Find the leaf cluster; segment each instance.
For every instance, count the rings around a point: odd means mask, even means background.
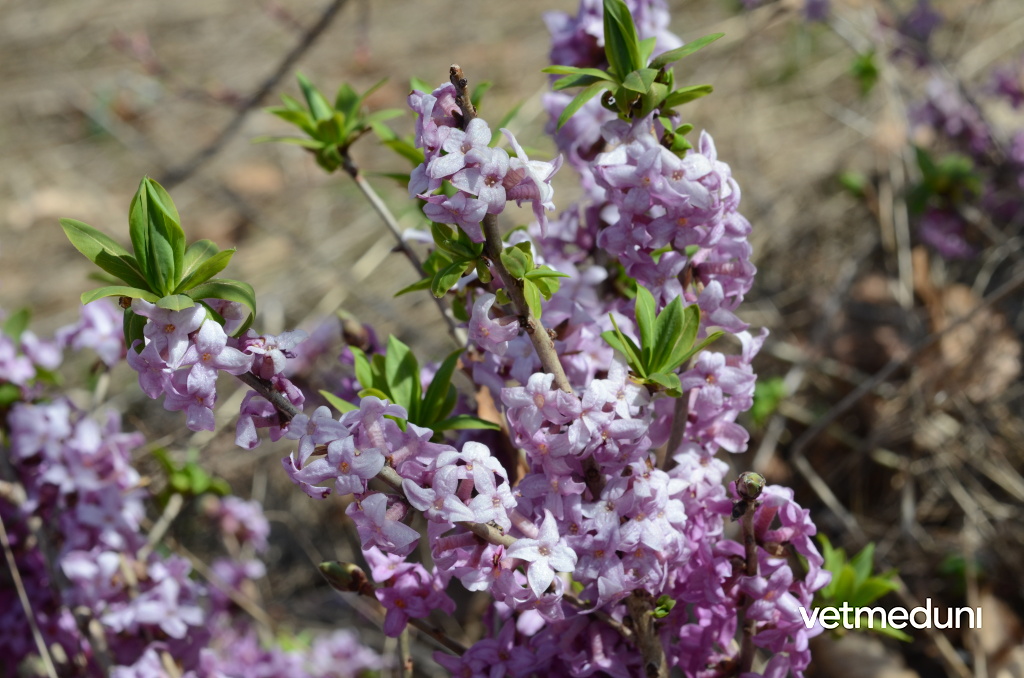
[[[681,383],[676,370],[689,361],[692,357],[722,336],[722,331],[715,332],[700,342],[696,343],[701,316],[699,307],[694,303],[684,308],[679,297],[674,298],[660,313],[656,313],[656,303],[651,292],[638,284],[637,289],[635,311],[636,325],[639,333],[640,345],[620,331],[613,315],[609,314],[615,330],[602,332],[602,338],[616,350],[624,355],[638,382],[663,389],[672,397],[682,397]]]
[[[228,265],[236,249],[219,250],[215,243],[204,239],[187,246],[179,215],[168,193],[157,181],[146,177],[140,183],[129,209],[129,231],[134,252],[130,252],[104,233],[80,221],[62,218],[60,224],[73,246],[106,273],[101,277],[111,284],[81,294],[81,303],[86,304],[101,298],[113,296],[142,299],[172,311],[187,308],[204,299],[220,299],[241,303],[250,310],[249,318],[235,334],[244,333],[256,313],[255,294],[251,286],[241,281],[214,277]],[[124,320],[125,341],[129,347],[137,339],[141,340],[145,319],[126,309]],[[208,312],[222,322],[218,315],[208,308]]]
[[[333,172],[343,165],[348,149],[357,139],[370,130],[376,130],[384,139],[394,137],[394,133],[383,125],[384,121],[401,115],[402,111],[398,109],[388,109],[370,113],[365,112],[363,105],[367,97],[383,85],[387,79],[380,81],[360,95],[349,84],[342,84],[337,93],[333,105],[328,100],[303,74],[296,76],[306,105],[289,95],[282,95],[284,106],[267,108],[268,112],[292,124],[305,133],[308,137],[261,137],[253,141],[260,142],[275,141],[297,145],[308,149],[315,154],[317,163],[328,172]]]
[[[398,291],[394,296],[399,296],[417,290],[429,289],[435,297],[441,298],[456,285],[461,277],[468,274],[475,269],[481,282],[490,282],[491,278],[488,263],[484,255],[484,243],[474,243],[459,226],[454,229],[445,224],[431,223],[431,232],[435,247],[424,263],[424,269],[427,274],[425,278]]]
[[[832,574],[832,581],[817,593],[818,607],[828,606],[839,607],[845,602],[855,609],[868,606],[886,594],[899,589],[899,585],[894,579],[897,573],[895,569],[873,576],[875,544],[871,542],[852,558],[848,558],[844,549],[833,547],[827,537],[819,535],[824,561],[823,568]],[[890,637],[909,642],[913,639],[902,631],[888,626],[874,625],[869,616],[868,629]]]
[[[355,375],[361,386],[360,397],[374,396],[402,406],[408,414],[408,422],[438,432],[449,430],[476,429],[499,429],[498,425],[471,415],[451,415],[457,403],[457,390],[451,382],[463,348],[449,354],[439,367],[425,392],[422,391],[419,363],[410,348],[394,336],[389,336],[386,353],[367,356],[365,352],[354,346],[349,347],[355,357]],[[340,412],[353,411],[358,407],[326,391],[320,393]]]
[[[533,316],[539,320],[542,313],[541,297],[550,300],[560,287],[559,278],[570,276],[557,271],[546,265],[536,266],[533,258],[531,244],[524,241],[504,249],[500,255],[502,264],[513,278],[522,282],[525,300]],[[499,303],[508,304],[510,300],[504,288],[498,290],[496,296]]]
[[[915,213],[921,213],[930,205],[935,204],[946,207],[955,206],[981,193],[981,179],[970,157],[956,153],[950,153],[937,160],[921,147],[915,147],[916,161],[921,171],[921,181],[911,189],[908,199],[908,207]]]
[[[655,46],[655,38],[639,39],[632,17],[623,0],[603,0],[605,47],[608,70],[557,65],[546,68],[542,72],[563,75],[552,86],[556,90],[584,87],[562,112],[558,122],[559,129],[587,102],[602,92],[602,104],[624,119],[640,119],[657,110],[664,122],[675,115],[675,108],[712,93],[712,85],[695,85],[676,88],[671,65],[722,37],[721,33],[706,36],[651,59]],[[675,128],[666,123],[665,145],[678,154],[692,147],[683,136],[693,129],[690,124]]]

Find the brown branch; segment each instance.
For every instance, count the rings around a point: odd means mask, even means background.
[[[637,647],[640,651],[643,659],[645,675],[649,678],[669,678],[668,666],[663,648],[655,630],[651,595],[645,590],[639,589],[632,592],[625,602],[633,623]]]
[[[280,392],[276,390],[270,382],[261,378],[250,372],[246,372],[240,375],[237,375],[239,380],[249,386],[273,405],[280,415],[288,422],[302,412],[294,405]]]
[[[181,183],[222,150],[230,139],[239,131],[246,118],[279,83],[325,31],[348,0],[333,0],[330,4],[325,8],[315,23],[302,34],[298,41],[279,63],[275,69],[263,82],[258,89],[241,104],[234,116],[212,141],[179,166],[167,171],[159,181],[168,189]]]
[[[485,253],[498,274],[517,314],[522,318],[527,332],[545,371],[554,375],[554,385],[561,390],[569,393],[573,392],[554,347],[553,340],[544,326],[531,312],[524,293],[524,282],[513,277],[501,261],[503,245],[496,215],[487,214],[482,221],[482,227],[485,239]],[[477,115],[468,91],[468,82],[462,70],[456,63],[450,67],[450,80],[456,90],[456,101],[462,113],[461,126],[463,131]]]

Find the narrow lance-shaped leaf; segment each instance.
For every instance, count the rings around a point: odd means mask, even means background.
[[[604,16],[605,53],[613,72],[621,79],[631,72],[645,66],[641,62],[639,42],[635,26],[628,8],[622,0],[603,0]]]
[[[418,420],[421,390],[419,370],[419,366],[415,356],[407,345],[392,335],[388,338],[387,352],[384,363],[386,381],[388,388],[396,403],[406,408],[409,420],[414,421]]]
[[[123,330],[126,347],[130,350],[135,341],[141,342],[135,348],[136,352],[141,352],[144,347],[145,341],[143,332],[147,319],[134,313],[129,309],[124,311],[123,324]]]
[[[183,294],[172,294],[161,298],[156,302],[156,306],[173,311],[180,311],[194,306],[196,302],[188,296]]]
[[[608,87],[606,82],[595,82],[587,87],[577,95],[566,107],[560,115],[557,125],[559,129],[581,108],[590,100],[599,93]]]
[[[432,428],[436,431],[453,430],[479,429],[494,430],[500,430],[500,425],[471,415],[461,414],[449,418],[435,423]]]
[[[692,304],[681,311],[682,324],[676,341],[665,358],[664,368],[670,371],[675,369],[690,357],[695,352],[693,347],[699,328],[701,314],[698,304]]]
[[[317,122],[331,118],[334,114],[333,110],[328,102],[321,92],[302,74],[298,74],[297,77],[300,87],[315,121]]]
[[[349,349],[354,358],[354,367],[356,377],[363,389],[373,387],[373,374],[370,362],[365,353],[360,348],[350,345]]]
[[[657,318],[654,330],[655,340],[649,365],[652,371],[670,372],[667,366],[671,355],[682,339],[682,332],[684,328],[683,311],[680,297],[676,297],[664,308]]]
[[[140,192],[144,192],[146,200],[144,204],[147,232],[146,236],[147,260],[150,268],[148,277],[154,286],[154,291],[163,294],[170,294],[180,280],[183,264],[185,248],[185,236],[180,224],[180,218],[171,198],[159,183],[147,177],[140,186]]]
[[[635,315],[642,353],[642,358],[645,365],[653,368],[652,357],[656,340],[655,328],[656,318],[656,303],[652,294],[642,286],[638,285],[635,303]]]
[[[236,250],[232,248],[215,253],[200,263],[191,273],[188,277],[183,278],[176,291],[179,292],[184,292],[209,280],[226,268],[234,254]]]
[[[656,69],[660,69],[693,53],[724,36],[724,33],[715,33],[697,39],[680,47],[662,54],[657,57],[649,64],[650,68]]]
[[[326,390],[319,390],[319,392],[329,404],[342,414],[359,409],[357,406],[344,400],[338,396]]]
[[[80,302],[84,305],[102,298],[117,296],[121,297],[140,298],[151,303],[155,303],[160,298],[155,294],[143,289],[126,286],[107,286],[98,288],[82,293]]]
[[[420,420],[424,426],[429,426],[442,416],[441,411],[445,403],[451,383],[452,378],[460,357],[465,349],[459,349],[450,353],[440,365],[426,391],[420,413]]]
[[[116,241],[100,231],[82,222],[72,219],[60,218],[61,226],[72,245],[100,268],[133,287],[148,289],[149,284],[137,259]]]

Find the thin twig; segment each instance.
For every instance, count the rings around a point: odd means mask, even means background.
[[[401,227],[384,202],[365,178],[346,152],[342,155],[343,161],[342,165],[345,171],[353,180],[364,196],[383,221],[395,239],[398,247],[414,267],[421,278],[427,277],[426,272],[418,256],[403,237]],[[466,331],[460,327],[449,309],[444,302],[442,298],[431,296],[449,327],[449,332],[459,347],[465,346],[467,341]]]
[[[238,379],[250,387],[272,404],[281,416],[285,418],[286,423],[302,412],[294,405],[280,392],[276,390],[270,382],[261,378],[249,372],[238,375]]]
[[[645,589],[639,589],[632,592],[625,601],[635,631],[636,645],[642,656],[645,675],[649,678],[669,678],[668,665],[663,647],[657,635],[654,623],[651,595]]]
[[[278,64],[274,71],[263,82],[258,89],[241,104],[234,116],[211,142],[178,167],[167,171],[161,179],[161,183],[168,189],[181,183],[222,150],[227,143],[239,130],[247,117],[292,69],[302,56],[309,50],[328,27],[348,0],[332,0],[319,17],[300,37],[295,45]]]
[[[532,313],[526,301],[523,281],[513,277],[501,261],[503,243],[496,215],[487,214],[482,221],[482,227],[485,239],[485,253],[499,276],[516,312],[522,319],[528,334],[545,371],[554,375],[554,385],[561,390],[569,393],[573,391],[555,350],[553,340],[541,322]],[[468,91],[468,82],[461,68],[456,63],[450,67],[450,80],[456,89],[456,101],[462,113],[461,126],[464,130],[477,115]]]
[[[57,673],[45,641],[42,636],[15,559],[2,518],[0,516],[0,539],[11,575],[12,581],[14,585],[24,612],[29,624],[33,639],[47,675],[51,678],[57,678]]]

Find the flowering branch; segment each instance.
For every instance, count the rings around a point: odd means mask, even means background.
[[[758,577],[759,569],[754,521],[754,515],[758,499],[765,484],[765,479],[757,473],[745,472],[739,476],[736,482],[737,491],[741,498],[734,508],[734,517],[742,510],[741,522],[745,555],[745,577]],[[751,670],[755,652],[753,638],[756,632],[756,620],[749,618],[748,613],[752,598],[747,594],[743,606],[743,634],[737,674],[741,675]]]
[[[532,313],[525,297],[523,281],[512,276],[501,260],[503,245],[496,215],[488,213],[483,219],[482,225],[485,242],[485,252],[502,281],[506,291],[530,338],[545,371],[554,375],[554,383],[557,388],[568,393],[574,392],[555,350],[553,340],[544,326]],[[461,127],[464,131],[477,114],[468,94],[468,82],[460,66],[453,64],[450,68],[450,80],[456,90],[456,102],[462,113]]]

